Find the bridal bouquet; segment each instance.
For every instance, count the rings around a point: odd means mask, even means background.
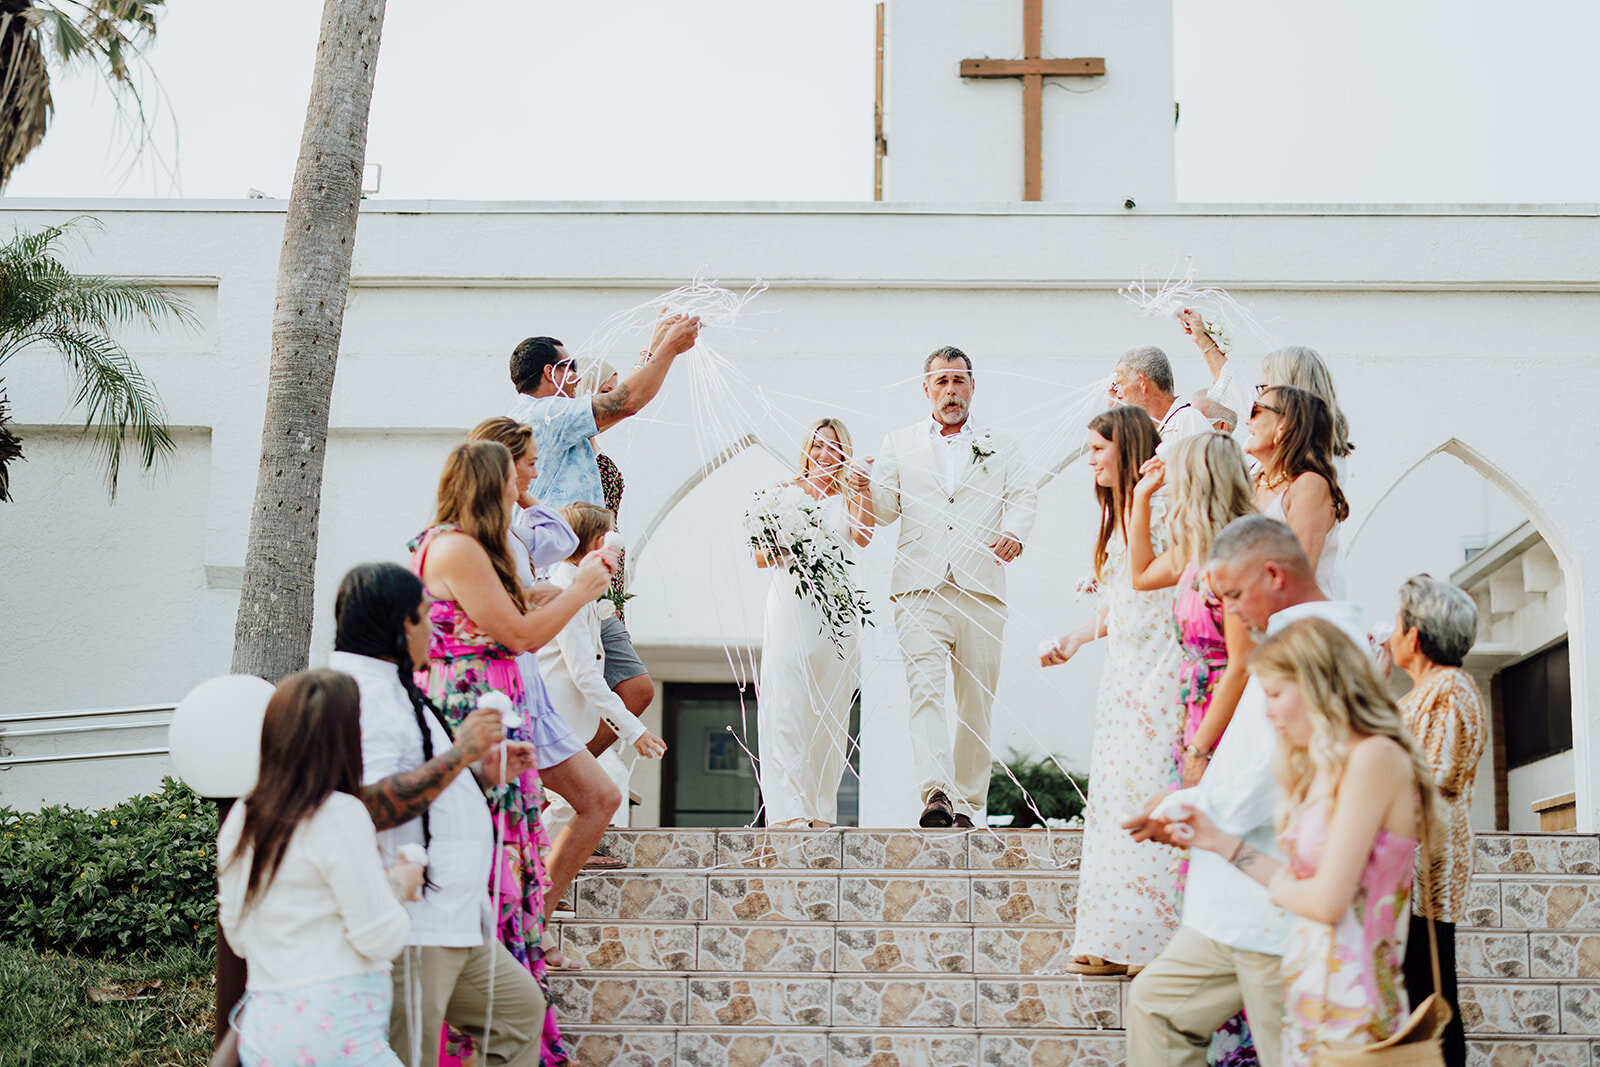
[[[765,555],[796,578],[800,595],[814,603],[823,617],[823,628],[842,655],[843,642],[857,622],[871,626],[865,593],[852,583],[848,568],[854,565],[833,535],[825,527],[821,504],[797,486],[787,485],[758,490],[742,521],[752,549]]]

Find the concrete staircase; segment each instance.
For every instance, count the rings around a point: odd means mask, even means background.
[[[1126,980],[1064,975],[1071,938],[1081,834],[1061,831],[738,830],[626,830],[609,833],[600,850],[629,862],[624,871],[581,876],[569,901],[577,916],[555,923],[558,947],[583,968],[552,977],[562,1023],[582,1065],[717,1067],[844,1067],[1124,1065],[1123,1016]],[[1474,1064],[1600,1067],[1600,837],[1574,835],[1486,835],[1479,838],[1471,920],[1457,931],[1462,1013],[1472,1037]]]

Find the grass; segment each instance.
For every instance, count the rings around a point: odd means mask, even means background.
[[[9,944],[0,945],[0,1067],[203,1067],[211,1056],[214,1013],[214,955],[210,947],[178,946],[148,958],[112,961],[28,950]],[[94,1003],[85,992],[87,988],[161,980],[161,988],[148,999]]]

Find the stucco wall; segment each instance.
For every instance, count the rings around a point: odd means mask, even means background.
[[[1114,291],[1142,271],[1159,276],[1190,252],[1208,282],[1230,286],[1282,340],[1311,342],[1331,361],[1359,446],[1349,465],[1355,524],[1400,477],[1442,446],[1479,467],[1540,524],[1567,574],[1577,706],[1597,708],[1596,646],[1583,625],[1600,607],[1600,536],[1594,478],[1583,464],[1585,409],[1600,385],[1591,328],[1600,304],[1599,225],[1589,209],[1265,209],[1096,212],[1046,206],[992,211],[899,206],[370,204],[362,220],[335,400],[318,575],[319,617],[313,659],[328,648],[333,584],[352,563],[403,556],[403,541],[427,522],[439,458],[463,429],[507,405],[506,355],[522,336],[547,332],[577,344],[612,311],[642,302],[695,274],[772,283],[737,331],[706,338],[766,393],[772,409],[750,420],[787,458],[799,423],[839,413],[869,454],[888,430],[925,416],[915,378],[923,355],[940,344],[960,344],[979,361],[975,420],[1006,428],[1026,410],[1025,437],[1062,421],[1129,344],[1160,343],[1176,358],[1181,389],[1204,385],[1204,368],[1174,324],[1138,318]],[[77,261],[86,270],[179,280],[199,296],[203,325],[191,336],[133,337],[131,347],[162,390],[174,423],[210,433],[203,472],[190,456],[154,482],[178,487],[161,505],[182,535],[163,542],[128,517],[139,482],[108,507],[92,463],[62,465],[41,450],[16,475],[20,503],[0,511],[1,644],[12,654],[5,704],[23,711],[174,699],[199,679],[226,670],[257,462],[282,203],[6,202],[2,221],[25,228],[89,211],[106,226]],[[1031,664],[1039,637],[1074,626],[1090,610],[1069,592],[1087,569],[1093,513],[1081,465],[1046,488],[1030,549],[1012,571],[1013,602],[995,740],[1088,763],[1098,652],[1046,673]],[[639,596],[629,615],[641,644],[693,646],[708,654],[759,633],[762,584],[733,546],[744,495],[779,472],[778,461],[755,455],[717,472],[663,523],[634,566]],[[700,462],[685,365],[649,414],[604,441],[629,479],[622,524],[636,537]],[[904,823],[911,801],[903,761],[903,686],[883,603],[865,661],[864,821]],[[61,429],[77,422],[55,357],[42,353],[17,357],[5,370],[19,423]],[[86,542],[115,599],[47,565],[45,545],[71,531],[139,530]],[[1598,732],[1579,721],[1575,766],[1584,825],[1598,825],[1590,783]],[[865,553],[869,587],[882,593],[889,544]],[[71,637],[119,646],[116,669],[105,668]],[[1081,439],[1076,425],[1054,425],[1062,442]]]

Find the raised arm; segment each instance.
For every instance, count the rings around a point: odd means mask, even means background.
[[[879,458],[874,461],[870,474],[871,505],[876,525],[887,525],[897,520],[901,516],[900,472],[897,454],[886,439]]]
[[[1129,528],[1130,575],[1133,588],[1142,592],[1175,586],[1179,576],[1177,565],[1169,549],[1157,555],[1153,546],[1152,527],[1152,510],[1154,495],[1164,484],[1164,463],[1158,458],[1151,458],[1141,469],[1141,477],[1135,488],[1131,510]]]
[[[1213,692],[1212,699],[1191,742],[1201,756],[1186,754],[1183,777],[1185,786],[1198,782],[1216,747],[1231,722],[1241,696],[1248,681],[1248,663],[1255,646],[1249,635],[1248,625],[1236,615],[1230,613],[1224,616],[1224,636],[1226,644],[1227,664]]]
[[[846,508],[852,539],[857,546],[864,547],[870,543],[876,523],[871,494],[871,470],[874,460],[869,456],[860,467],[851,466],[847,475]]]
[[[541,606],[524,611],[501,584],[483,547],[466,534],[446,533],[435,538],[425,562],[422,576],[425,584],[436,596],[456,600],[477,628],[515,653],[533,650],[551,640],[584,605],[596,599],[606,589],[615,566],[615,550],[598,550],[585,557],[571,586]]]
[[[691,348],[697,342],[700,318],[675,315],[661,318],[657,323],[650,347],[642,363],[610,392],[592,397],[592,408],[597,431],[603,431],[640,411],[657,395],[676,357]]]

